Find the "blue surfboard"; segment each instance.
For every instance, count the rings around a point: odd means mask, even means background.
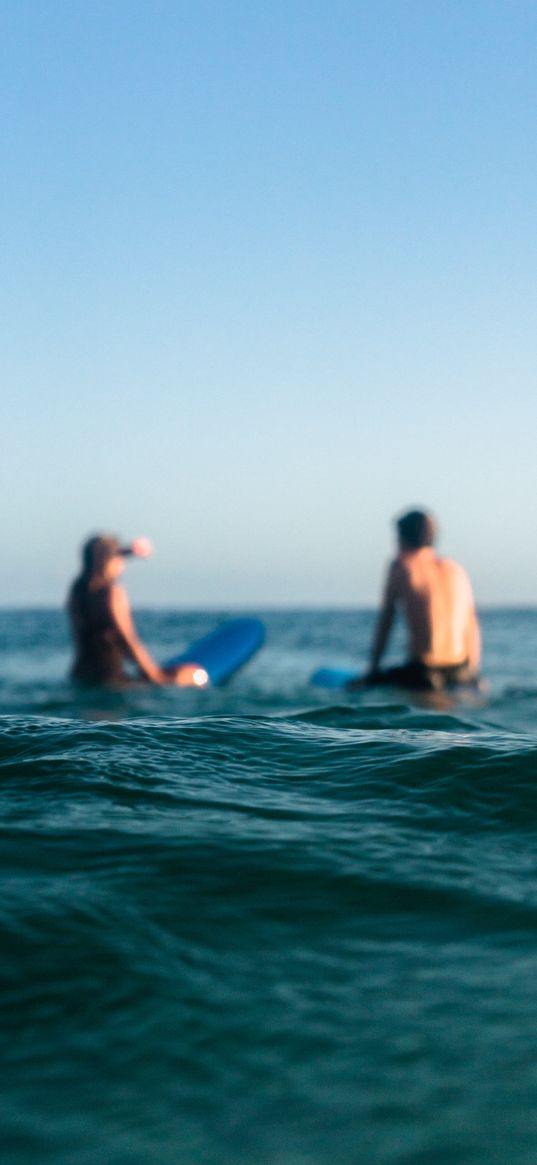
[[[315,686],[331,689],[340,689],[345,687],[350,681],[358,678],[356,671],[349,668],[333,668],[323,667],[314,672],[310,678],[310,683]]]
[[[185,651],[168,659],[162,666],[166,668],[175,668],[184,665],[191,665],[202,673],[206,673],[206,678],[193,679],[194,686],[217,686],[224,683],[258,651],[264,641],[265,631],[263,623],[255,618],[242,618],[226,622],[207,635],[191,643]]]

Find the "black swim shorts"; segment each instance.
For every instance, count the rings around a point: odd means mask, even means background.
[[[433,667],[425,664],[420,661],[410,661],[406,664],[378,671],[367,676],[364,682],[369,686],[384,686],[392,685],[416,690],[431,691],[443,690],[476,682],[467,660],[459,664]]]

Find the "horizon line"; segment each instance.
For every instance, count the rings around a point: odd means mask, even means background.
[[[180,605],[171,602],[141,603],[131,604],[134,611],[174,611],[188,613],[217,613],[225,610],[238,613],[244,611],[286,612],[319,611],[328,612],[375,611],[379,609],[378,601],[349,602],[349,603],[303,601],[287,604],[280,602],[239,603],[235,601],[206,604]],[[57,604],[35,600],[22,603],[10,602],[0,602],[0,612],[49,611],[65,611],[64,603]],[[537,599],[533,601],[507,600],[491,600],[476,604],[478,612],[497,610],[516,610],[537,611]]]

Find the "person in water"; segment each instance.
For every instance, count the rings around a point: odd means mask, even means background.
[[[157,685],[183,682],[178,671],[165,672],[154,660],[139,638],[132,619],[128,597],[123,587],[117,581],[124,569],[126,556],[148,557],[153,551],[148,539],[140,537],[124,548],[116,537],[109,535],[97,535],[87,540],[82,549],[82,570],[70,589],[67,603],[75,649],[75,657],[71,672],[72,678],[86,684],[99,684],[119,685],[132,682],[133,677],[125,667],[130,662],[135,665],[142,679]]]
[[[369,673],[357,684],[376,685],[393,685],[422,690],[439,690],[478,682],[480,658],[480,632],[471,585],[465,570],[455,561],[440,557],[434,548],[437,530],[433,516],[423,511],[410,511],[397,521],[398,553],[388,570],[381,606],[373,638]],[[402,611],[408,630],[408,661],[402,665],[381,670],[380,666],[389,638],[397,608]]]

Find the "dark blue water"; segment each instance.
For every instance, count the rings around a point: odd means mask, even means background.
[[[227,688],[212,692],[169,690],[77,694],[64,679],[69,651],[61,615],[53,612],[0,613],[0,791],[2,815],[2,1160],[20,1165],[369,1165],[535,1165],[537,1149],[537,612],[496,611],[482,616],[490,694],[479,700],[410,703],[400,692],[340,696],[309,689],[306,678],[318,664],[364,664],[373,616],[366,612],[268,613],[266,649]],[[212,627],[216,615],[152,612],[139,615],[140,631],[159,658]]]

